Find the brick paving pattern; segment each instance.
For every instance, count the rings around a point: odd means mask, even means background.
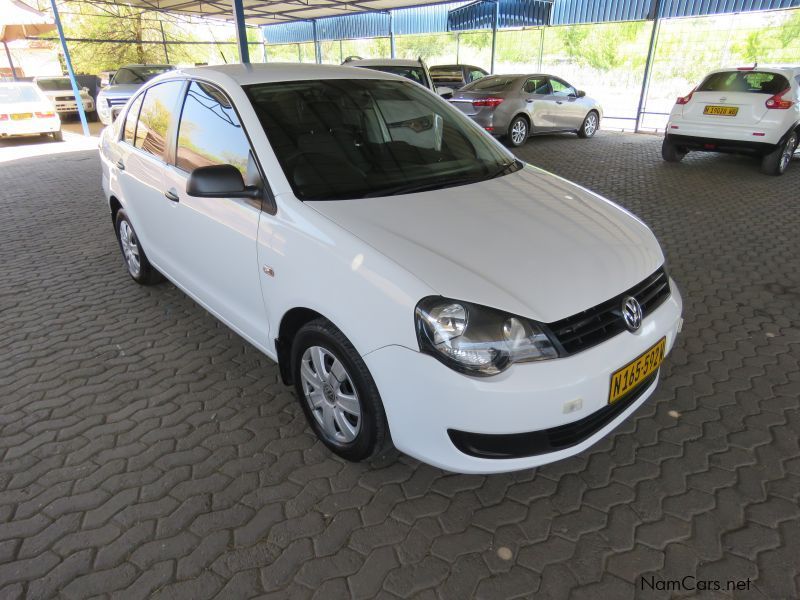
[[[602,132],[587,142],[570,135],[534,138],[518,152],[522,158],[578,182],[626,206],[654,228],[668,254],[669,268],[684,293],[686,323],[681,338],[666,363],[658,392],[610,437],[577,457],[533,471],[489,477],[450,474],[392,454],[366,464],[348,464],[331,457],[308,431],[294,393],[279,383],[276,367],[169,283],[139,288],[125,274],[99,187],[99,161],[94,151],[26,159],[0,164],[0,598],[339,598],[667,598],[669,593],[642,591],[640,578],[753,579],[743,598],[797,598],[800,593],[800,410],[800,209],[800,159],[782,179],[762,176],[752,158],[692,155],[680,166],[661,163],[658,138]]]

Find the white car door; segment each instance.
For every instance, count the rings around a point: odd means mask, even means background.
[[[269,330],[266,312],[261,292],[257,253],[257,237],[262,202],[251,199],[192,197],[185,192],[190,173],[198,167],[225,164],[231,164],[241,170],[247,184],[259,183],[260,176],[253,157],[248,139],[227,96],[215,86],[193,80],[188,87],[178,127],[174,165],[167,167],[165,175],[165,190],[173,197],[174,217],[170,223],[172,234],[178,242],[171,251],[178,266],[180,284],[209,309],[245,337],[261,347],[266,346]]]
[[[164,194],[165,151],[169,134],[170,117],[174,114],[184,81],[169,81],[154,86],[134,100],[127,114],[122,138],[119,145],[120,155],[116,165],[119,170],[120,185],[127,210],[148,257],[157,268],[169,275],[175,270],[172,251],[175,241],[169,224],[174,208]]]

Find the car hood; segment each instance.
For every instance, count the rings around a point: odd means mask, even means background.
[[[114,97],[121,96],[130,96],[140,88],[144,84],[121,84],[104,87],[99,93],[99,95]]]
[[[309,202],[305,203],[400,265],[443,296],[490,306],[546,323],[570,316],[618,295],[653,273],[663,262],[663,254],[653,234],[640,220],[616,205],[576,185],[528,165],[516,173],[475,184],[407,195],[364,199]]]

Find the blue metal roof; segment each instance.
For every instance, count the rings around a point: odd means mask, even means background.
[[[508,28],[530,26],[542,26],[548,23],[552,2],[541,0],[499,0],[498,28]],[[494,20],[495,2],[488,0],[478,0],[478,1],[450,11],[448,17],[448,30],[453,31],[462,31],[482,29],[491,29]]]
[[[531,26],[581,24],[653,19],[657,0],[500,0],[498,28],[509,28]],[[480,0],[468,4],[457,2],[390,10],[394,34],[399,35],[487,29],[492,27],[494,4],[493,0]],[[667,18],[697,16],[727,13],[792,8],[800,7],[800,0],[660,0],[660,17]],[[319,40],[352,39],[389,36],[389,13],[385,11],[360,13],[316,19]],[[297,21],[265,26],[263,30],[268,44],[304,43],[314,41],[312,21]]]

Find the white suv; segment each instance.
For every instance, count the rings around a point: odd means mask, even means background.
[[[714,70],[688,95],[678,99],[671,113],[662,147],[662,157],[669,162],[680,162],[687,152],[696,150],[718,152],[752,154],[762,158],[762,172],[780,176],[788,167],[800,139],[800,66],[776,66],[772,67],[745,67]]]
[[[165,276],[278,364],[284,382],[293,384],[311,428],[330,449],[349,460],[365,459],[391,440],[398,449],[434,465],[455,471],[481,473],[526,469],[575,454],[601,439],[635,411],[655,390],[662,361],[674,345],[681,321],[681,297],[666,271],[659,243],[645,224],[625,210],[576,185],[521,162],[461,112],[415,83],[384,73],[335,66],[256,64],[179,70],[157,78],[139,90],[101,140],[103,186],[128,274],[138,283],[151,284]]]

